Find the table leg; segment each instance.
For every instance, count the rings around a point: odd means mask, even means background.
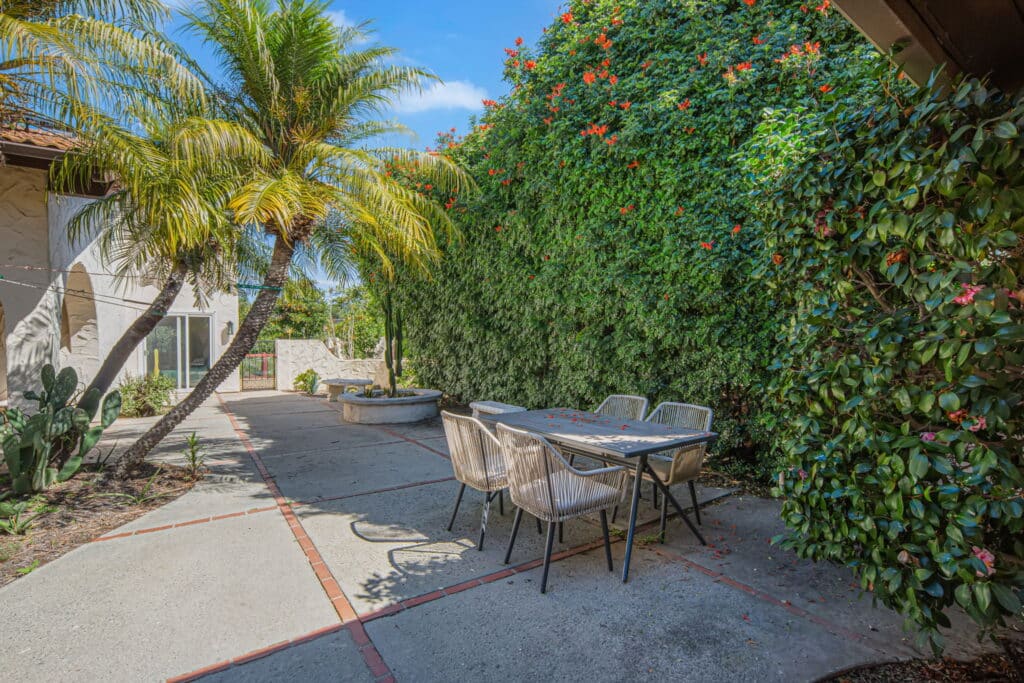
[[[646,467],[647,471],[649,472],[657,487],[660,488],[662,493],[675,509],[677,513],[683,520],[690,529],[697,537],[703,546],[708,544],[704,538],[685,513],[668,488],[658,477],[652,468]]]
[[[628,581],[628,576],[638,514],[638,506],[642,481],[644,472],[647,468],[647,456],[643,455],[638,458],[636,467],[627,536],[622,579],[624,583]]]

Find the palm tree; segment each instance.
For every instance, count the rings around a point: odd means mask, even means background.
[[[114,111],[126,102],[145,103],[151,101],[155,92],[197,97],[203,85],[173,54],[157,32],[159,23],[168,16],[168,9],[158,0],[3,0],[0,4],[0,125],[25,124],[75,131],[103,111]]]
[[[204,117],[201,103],[170,100],[162,108],[122,111],[120,118],[124,124],[98,119],[83,147],[53,168],[52,179],[56,191],[73,191],[82,179],[104,174],[115,179],[115,190],[80,210],[68,226],[70,240],[98,236],[100,249],[122,283],[141,278],[163,283],[151,304],[127,329],[112,348],[83,396],[94,388],[105,394],[136,347],[162,320],[188,279],[198,294],[227,289],[235,280],[238,265],[259,271],[258,242],[229,222],[227,202],[243,181],[243,171],[262,160],[265,148],[238,125]]]
[[[435,232],[453,229],[444,209],[426,195],[402,184],[386,170],[391,162],[413,169],[444,193],[469,184],[464,174],[443,157],[401,149],[364,147],[373,138],[402,128],[375,118],[397,95],[420,87],[430,75],[419,69],[387,64],[395,50],[377,46],[361,47],[366,35],[358,28],[339,28],[325,15],[326,3],[315,0],[282,0],[275,10],[264,0],[203,0],[186,15],[190,26],[219,55],[226,83],[215,87],[222,95],[223,118],[239,123],[266,147],[267,161],[253,169],[250,181],[230,201],[236,224],[259,224],[274,241],[269,267],[259,292],[230,345],[191,393],[127,450],[122,460],[122,471],[139,464],[157,443],[206,399],[241,362],[271,314],[298,246],[321,240],[327,249],[380,255],[384,270],[393,269],[392,253],[413,264],[424,264],[436,255]]]

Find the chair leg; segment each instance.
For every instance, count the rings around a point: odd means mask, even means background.
[[[563,544],[563,538],[564,522],[560,522],[558,525],[558,540],[559,544]]]
[[[608,523],[606,510],[600,510],[600,516],[605,552],[607,562],[608,570],[613,572],[613,567]]]
[[[466,487],[466,484],[462,483],[460,487],[456,500],[454,509],[451,516],[447,529],[449,531],[451,531]]]
[[[541,590],[542,594],[546,593],[546,587],[549,570],[552,551],[557,523],[553,522],[549,522],[548,527],[542,577]]]
[[[522,508],[517,507],[514,519],[513,526],[506,553],[503,563],[506,565],[509,564],[511,555],[515,540],[517,535],[523,512]]]
[[[490,505],[495,495],[494,493],[487,493],[485,496],[485,500],[483,508],[478,546],[478,551],[482,551],[484,538],[485,536],[489,513]]]
[[[611,519],[611,523],[614,524],[616,520],[618,511],[618,505],[614,506]]]
[[[535,518],[538,535],[542,535],[543,533],[542,528],[541,521],[539,518]]]
[[[701,520],[700,509],[698,503],[697,496],[695,488],[695,484],[693,480],[688,482],[692,503],[693,503],[695,518],[698,524],[702,524]]]
[[[499,490],[498,494],[499,504],[499,515],[504,516],[503,494],[503,490]]]
[[[658,510],[659,506],[659,497],[657,487],[652,482],[652,509]]]
[[[667,497],[663,496],[662,500],[660,518],[659,542],[663,544],[665,542],[667,522],[667,515],[668,501]]]

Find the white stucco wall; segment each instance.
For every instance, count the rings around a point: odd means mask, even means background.
[[[379,366],[383,365],[382,359],[342,359],[332,354],[321,340],[276,340],[276,375],[277,389],[281,391],[292,391],[295,376],[309,369],[314,369],[322,379],[341,378],[366,379],[373,380]]]
[[[71,243],[66,233],[69,219],[91,200],[75,197],[47,197],[47,171],[5,166],[0,167],[0,273],[7,281],[0,280],[0,304],[3,308],[0,353],[5,352],[5,361],[7,397],[4,393],[5,383],[0,375],[0,405],[7,399],[13,405],[22,405],[21,392],[37,388],[39,368],[45,363],[75,367],[83,387],[97,369],[110,348],[158,293],[158,286],[141,279],[118,281],[104,260],[92,235]],[[212,334],[211,361],[216,360],[229,343],[228,326],[238,327],[237,296],[225,292],[213,295],[204,307],[197,305],[192,288],[186,284],[168,315],[204,314],[210,317]],[[146,351],[142,343],[125,366],[118,381],[127,375],[138,375],[146,371]],[[224,391],[239,391],[239,377],[236,370],[219,388]],[[62,307],[66,304],[68,322],[62,350]],[[79,290],[87,290],[85,296],[72,296]]]

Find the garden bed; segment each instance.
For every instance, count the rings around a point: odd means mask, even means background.
[[[163,505],[188,491],[196,483],[184,468],[163,465],[157,475],[157,466],[147,464],[130,479],[119,480],[109,471],[83,471],[70,480],[56,485],[34,497],[32,507],[36,512],[47,508],[52,510],[36,518],[24,536],[0,534],[0,587],[80,546]],[[6,487],[0,487],[0,496],[7,491]]]
[[[884,683],[910,681],[931,681],[944,683],[977,682],[985,681],[1016,682],[1024,681],[1024,642],[1012,640],[1000,640],[1005,652],[987,655],[968,661],[961,661],[950,658],[934,659],[919,659],[861,667],[832,676],[823,680],[841,683]]]

